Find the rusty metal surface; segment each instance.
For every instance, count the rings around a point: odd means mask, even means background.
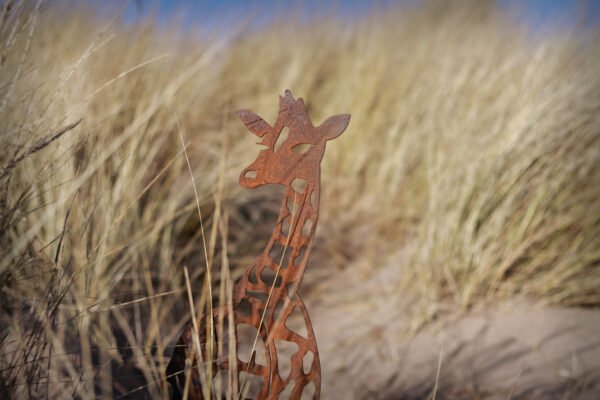
[[[266,147],[259,152],[257,159],[240,174],[240,185],[250,189],[267,184],[283,185],[285,189],[279,216],[268,244],[264,250],[247,269],[233,289],[233,306],[235,338],[227,338],[230,343],[236,344],[237,371],[240,394],[245,392],[249,381],[258,382],[251,395],[259,399],[277,399],[284,392],[292,399],[300,399],[304,391],[311,386],[313,399],[320,399],[321,374],[318,348],[308,312],[297,291],[306,268],[317,225],[320,189],[320,163],[323,157],[326,142],[339,136],[347,127],[351,115],[338,115],[330,117],[318,127],[313,127],[302,99],[295,99],[288,89],[279,99],[279,115],[273,127],[251,111],[241,110],[236,113],[248,129],[261,139],[259,144]],[[185,374],[178,373],[195,361],[192,343],[192,329],[190,325],[181,336],[167,369],[175,394],[181,394],[185,385]],[[257,338],[246,362],[241,360],[240,331],[245,324],[255,329]],[[197,369],[193,367],[191,383],[188,389],[189,399],[202,399],[202,389]],[[215,372],[232,368],[227,361],[227,354],[219,354],[211,361]],[[222,321],[229,317],[226,306],[214,309],[213,318]],[[205,319],[199,321],[200,343],[206,343],[206,328]],[[282,354],[282,345],[293,345],[294,351],[290,354]],[[257,358],[257,350],[264,350],[262,359]],[[281,373],[283,363],[290,372]],[[216,332],[217,340],[226,340]],[[290,323],[294,314],[296,324]]]

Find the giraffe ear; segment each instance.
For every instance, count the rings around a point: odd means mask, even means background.
[[[260,117],[251,111],[247,110],[239,110],[235,113],[241,120],[247,128],[249,130],[257,136],[262,137],[271,131],[271,126],[265,121]]]
[[[330,117],[319,126],[318,129],[321,134],[326,140],[330,140],[335,138],[342,134],[345,130],[349,123],[350,119],[350,114],[341,114]]]

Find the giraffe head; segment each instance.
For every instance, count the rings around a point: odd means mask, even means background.
[[[350,118],[349,114],[337,115],[330,117],[318,127],[314,127],[308,115],[302,98],[294,99],[290,91],[286,90],[285,95],[279,97],[279,115],[273,127],[260,117],[248,110],[240,110],[236,113],[248,129],[262,140],[256,144],[266,147],[260,151],[256,160],[243,170],[240,176],[240,184],[247,188],[254,188],[268,183],[275,184],[289,185],[296,177],[304,180],[312,187],[319,183],[320,169],[320,163],[324,153],[326,141],[336,138],[346,129]]]

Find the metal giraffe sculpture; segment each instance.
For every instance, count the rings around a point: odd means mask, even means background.
[[[267,147],[260,151],[256,160],[240,174],[240,184],[247,188],[254,188],[266,184],[279,184],[286,188],[279,216],[269,242],[265,249],[247,269],[233,289],[233,307],[236,338],[239,324],[249,324],[261,334],[256,345],[264,346],[265,362],[262,366],[256,359],[256,351],[252,354],[248,362],[244,362],[237,357],[237,371],[262,378],[263,383],[258,394],[258,399],[277,399],[283,391],[289,392],[292,385],[290,399],[300,399],[306,385],[314,384],[314,399],[319,399],[321,379],[320,362],[316,341],[309,315],[297,291],[306,267],[317,224],[320,188],[320,163],[323,157],[326,141],[333,139],[343,133],[349,123],[350,115],[337,115],[329,118],[321,125],[315,128],[311,122],[302,99],[295,99],[288,89],[279,99],[279,115],[273,127],[249,110],[241,110],[236,113],[248,129],[263,140],[258,144]],[[181,336],[166,371],[176,397],[182,393],[185,385],[185,375],[181,373],[185,368],[185,360],[195,359],[192,340],[193,330],[191,324]],[[287,376],[280,376],[278,365],[280,361],[275,341],[283,341],[295,343],[298,349],[290,358],[291,368]],[[197,369],[193,367],[191,383],[188,390],[188,399],[203,399],[202,390]],[[286,323],[291,315],[299,310],[302,316],[308,337],[303,336],[291,329]],[[227,318],[227,308],[214,309],[213,318]],[[200,342],[205,342],[206,322],[204,318],[200,323]],[[228,362],[213,361],[216,370],[229,369]],[[306,373],[305,358],[313,360]],[[287,139],[281,133],[287,131]]]

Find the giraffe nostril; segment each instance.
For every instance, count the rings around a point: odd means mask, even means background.
[[[251,179],[256,179],[257,173],[257,171],[253,170],[249,170],[245,172],[244,177],[244,178]]]

